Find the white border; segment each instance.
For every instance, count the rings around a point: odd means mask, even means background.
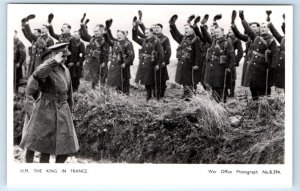
[[[145,164],[141,165],[133,164],[36,164],[15,163],[13,153],[13,82],[13,33],[12,22],[10,22],[14,15],[14,4],[8,4],[7,8],[7,95],[7,185],[10,187],[17,187],[21,188],[28,187],[36,187],[53,188],[58,187],[81,188],[91,187],[112,188],[122,188],[126,187],[133,188],[139,188],[143,187],[154,188],[176,188],[223,187],[245,187],[249,188],[266,187],[292,187],[292,148],[293,96],[293,12],[293,6],[283,6],[282,8],[286,9],[286,84],[285,131],[286,135],[285,146],[285,164],[281,165],[183,165],[163,165]],[[282,175],[263,175],[259,176],[247,175],[227,175],[221,174],[213,175],[208,173],[208,169],[219,170],[225,169],[234,171],[239,170],[280,170]],[[43,171],[54,168],[59,170],[64,169],[68,170],[81,168],[88,169],[88,174],[77,174],[67,173],[67,175],[61,173],[53,174],[33,174],[19,173],[20,169],[28,169],[31,171],[36,168],[43,169]],[[242,9],[246,10],[248,6],[230,6],[231,9]],[[216,10],[225,6],[215,5]],[[272,6],[264,6],[268,9],[272,9]]]

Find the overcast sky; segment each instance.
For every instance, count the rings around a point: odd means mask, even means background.
[[[209,14],[208,26],[210,26],[212,22],[212,18],[217,14],[222,14],[223,18],[217,23],[225,29],[226,33],[230,26],[232,10],[244,10],[244,14],[247,21],[265,22],[266,18],[265,10],[272,10],[271,20],[280,33],[283,34],[281,28],[282,20],[282,14],[286,13],[286,19],[292,16],[285,12],[287,7],[288,6],[249,6],[213,5],[212,6],[206,5],[120,5],[70,4],[15,4],[8,5],[8,30],[13,35],[13,30],[17,30],[19,32],[18,36],[23,42],[27,46],[31,45],[25,38],[21,30],[21,19],[30,14],[35,14],[37,17],[29,22],[31,28],[39,28],[43,24],[47,23],[48,14],[53,13],[54,17],[52,24],[56,33],[60,33],[60,29],[63,23],[69,23],[72,27],[72,32],[79,29],[80,25],[80,20],[85,12],[87,14],[86,18],[90,18],[90,22],[88,23],[89,33],[93,35],[93,29],[96,24],[104,24],[106,19],[113,18],[113,23],[111,28],[113,35],[116,35],[116,30],[120,29],[129,31],[129,38],[131,41],[132,18],[139,15],[137,13],[140,9],[143,13],[143,21],[147,28],[152,24],[161,23],[164,27],[163,32],[170,40],[173,53],[171,59],[175,59],[177,44],[172,38],[169,31],[168,21],[173,14],[177,14],[179,17],[176,23],[179,31],[183,32],[183,26],[186,22],[187,18],[192,14],[198,15],[202,18],[205,14]],[[240,19],[237,14],[236,23],[240,31],[244,31],[241,24]],[[134,46],[137,54],[137,49],[141,47],[134,42]]]

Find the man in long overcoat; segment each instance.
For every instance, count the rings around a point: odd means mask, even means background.
[[[184,28],[185,32],[184,35],[179,32],[174,22],[171,17],[170,24],[170,30],[173,37],[175,41],[179,43],[176,56],[178,60],[175,78],[175,82],[183,86],[183,94],[182,98],[187,100],[191,97],[196,86],[199,81],[200,83],[200,74],[196,71],[200,71],[200,69],[204,60],[202,54],[204,54],[201,49],[201,43],[199,37],[196,36],[193,27],[189,24],[185,24]]]
[[[32,75],[38,82],[41,93],[39,98],[36,102],[32,112],[29,114],[30,118],[20,144],[21,148],[29,149],[34,151],[41,152],[41,157],[40,162],[49,162],[50,155],[52,154],[56,156],[56,163],[64,163],[70,154],[76,153],[79,149],[77,137],[72,119],[73,98],[72,93],[72,84],[69,71],[65,65],[66,58],[70,53],[67,48],[67,42],[49,47],[49,55],[43,55],[48,57],[34,72]]]
[[[154,90],[154,94],[157,99],[159,99],[158,90],[158,85],[157,81],[159,73],[157,71],[162,67],[161,65],[163,61],[164,57],[164,54],[163,49],[160,42],[154,37],[153,30],[149,28],[145,30],[145,36],[147,36],[143,39],[138,37],[137,30],[137,25],[134,25],[134,26],[132,30],[132,39],[142,47],[139,51],[139,58],[140,60],[138,72],[137,76],[139,76],[140,82],[141,84],[145,85],[146,90],[147,94],[146,99],[147,102],[150,98],[151,100],[153,90]]]

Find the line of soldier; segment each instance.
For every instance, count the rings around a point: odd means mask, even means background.
[[[82,72],[83,61],[85,60],[91,77],[92,87],[107,85],[129,96],[130,67],[133,63],[135,56],[132,42],[127,38],[128,31],[117,30],[117,38],[114,38],[110,29],[112,22],[111,18],[105,22],[105,26],[100,24],[94,27],[94,36],[89,35],[87,27],[89,19],[85,20],[86,13],[81,20],[80,29],[71,36],[70,31],[71,27],[68,23],[62,25],[61,34],[56,34],[52,26],[54,15],[50,13],[47,25],[42,25],[40,29],[36,29],[32,33],[28,22],[36,16],[30,15],[22,20],[22,30],[26,38],[32,43],[30,55],[30,63],[28,71],[29,77],[25,93],[26,97],[25,106],[28,124],[25,121],[21,146],[27,149],[26,156],[26,162],[33,162],[34,151],[41,152],[40,162],[49,162],[50,154],[58,155],[57,162],[64,162],[67,158],[68,154],[76,152],[79,148],[74,126],[70,115],[73,105],[72,92],[77,90]],[[259,24],[255,22],[249,23],[245,19],[243,11],[239,11],[239,16],[245,30],[244,34],[240,33],[235,24],[237,12],[233,10],[232,14],[231,29],[226,37],[224,30],[216,22],[223,17],[220,13],[213,18],[213,25],[208,29],[206,24],[210,15],[205,15],[202,20],[199,16],[190,16],[184,26],[184,34],[180,33],[175,25],[178,15],[173,15],[169,21],[170,32],[174,40],[179,44],[176,54],[178,61],[176,72],[175,82],[183,86],[183,99],[189,100],[197,90],[197,84],[201,83],[205,90],[211,91],[213,96],[217,102],[226,102],[229,88],[230,96],[234,96],[234,91],[236,76],[236,69],[243,55],[241,41],[246,42],[242,79],[242,86],[249,87],[254,101],[261,96],[270,95],[272,85],[284,89],[285,47],[285,37],[280,35],[271,22],[271,11],[267,11],[267,23]],[[149,28],[145,27],[142,21],[142,12],[138,11],[139,16],[133,18],[132,39],[142,47],[139,51],[139,63],[136,75],[135,82],[145,85],[147,102],[153,96],[159,99],[165,96],[166,82],[169,78],[167,66],[170,62],[171,48],[169,38],[162,34],[163,25],[159,23],[153,25]],[[65,148],[53,148],[53,136],[58,134],[50,131],[44,132],[37,132],[29,129],[51,124],[53,125],[52,131],[57,131],[56,122],[65,121],[59,125],[71,132],[70,141],[62,144]],[[25,47],[15,35],[14,60],[16,71],[16,79],[21,80],[18,76],[24,57]],[[42,116],[43,108],[49,107],[54,111],[56,117],[49,119],[50,112]],[[34,104],[37,99],[42,106],[38,108]],[[47,32],[58,41],[57,46]],[[89,43],[86,48],[80,39]],[[68,103],[69,110],[61,105]],[[54,106],[50,104],[53,100],[58,105]],[[281,44],[277,47],[275,39]],[[56,111],[57,108],[63,110],[63,112]],[[285,22],[282,27],[285,33]],[[63,129],[61,134],[65,136]],[[38,136],[44,136],[41,140]],[[274,36],[270,34],[269,29]],[[196,24],[200,23],[200,27]]]
[[[189,99],[196,90],[199,81],[206,90],[211,90],[216,100],[225,102],[228,95],[228,88],[230,97],[234,96],[236,76],[236,69],[243,55],[242,40],[246,43],[241,86],[250,87],[253,99],[270,94],[271,88],[274,84],[279,88],[284,88],[284,37],[279,34],[270,21],[270,12],[267,13],[267,23],[260,24],[256,22],[247,23],[243,17],[243,11],[239,13],[245,30],[244,34],[240,33],[235,24],[236,11],[233,11],[231,27],[227,35],[224,34],[224,29],[219,26],[217,21],[222,18],[221,14],[215,16],[209,33],[206,24],[209,16],[205,15],[201,22],[200,17],[190,16],[185,24],[184,35],[178,31],[175,22],[179,16],[173,15],[169,22],[170,31],[173,38],[179,45],[176,54],[178,61],[175,79],[176,83],[183,85],[183,98]],[[30,55],[30,63],[27,75],[31,75],[35,68],[42,62],[41,56],[54,42],[48,33],[59,42],[69,42],[69,48],[71,55],[66,62],[71,74],[73,89],[78,90],[79,80],[82,75],[82,70],[84,59],[88,67],[93,89],[99,84],[113,87],[129,96],[130,67],[133,63],[135,56],[132,42],[127,39],[128,31],[117,30],[117,38],[114,38],[110,30],[112,20],[107,20],[105,26],[100,24],[94,27],[94,36],[89,35],[87,28],[89,19],[85,20],[86,13],[81,20],[80,29],[72,35],[70,33],[71,25],[63,24],[60,35],[54,33],[51,23],[54,17],[51,13],[48,18],[48,25],[43,25],[32,33],[28,21],[34,18],[34,15],[30,15],[22,20],[22,29],[25,36],[32,44]],[[165,96],[166,82],[169,78],[167,67],[170,61],[171,51],[170,40],[162,33],[163,25],[158,23],[146,29],[142,21],[142,12],[138,11],[139,18],[133,17],[132,39],[137,43],[142,46],[138,53],[140,61],[134,82],[145,85],[147,95],[145,99],[149,100],[153,95],[158,99]],[[280,43],[280,50],[278,49],[274,38]],[[86,48],[80,39],[89,43]],[[273,36],[269,33],[269,27]],[[107,67],[110,61],[110,68]],[[200,27],[197,25],[200,21]],[[137,28],[141,28],[142,32]]]

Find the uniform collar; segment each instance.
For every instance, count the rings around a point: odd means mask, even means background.
[[[195,37],[195,34],[192,34],[185,37],[188,39],[191,39]]]
[[[66,33],[62,34],[63,37],[67,37],[71,35],[70,33]]]
[[[154,36],[148,39],[146,39],[146,42],[150,42],[154,41],[155,37]]]
[[[224,36],[218,39],[215,39],[219,42],[222,42],[226,40]]]
[[[261,35],[264,39],[267,39],[272,38],[272,35],[268,33]]]

